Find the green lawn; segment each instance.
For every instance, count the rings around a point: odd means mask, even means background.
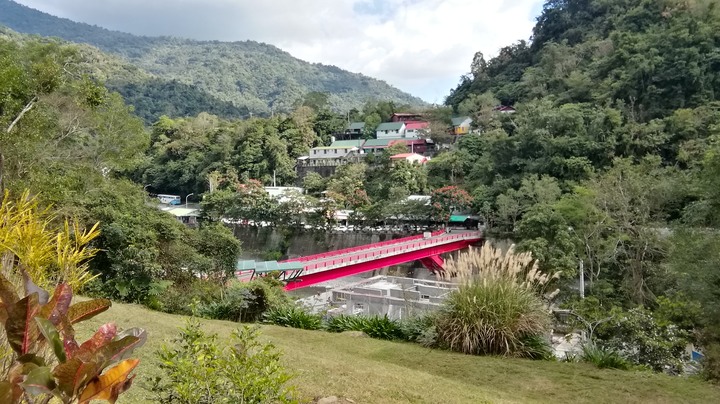
[[[396,343],[346,335],[262,325],[263,335],[283,351],[286,366],[297,375],[293,381],[303,399],[311,402],[313,398],[333,395],[347,397],[358,403],[475,403],[485,402],[502,403],[510,402],[635,403],[720,402],[720,389],[700,380],[665,376],[651,373],[599,370],[589,365],[469,356],[427,349],[408,343]],[[148,343],[136,352],[142,361],[137,370],[138,375],[132,388],[121,397],[120,403],[153,402],[152,394],[144,388],[152,377],[160,373],[154,353],[163,343],[177,334],[177,328],[184,324],[185,317],[153,312],[138,305],[116,304],[107,312],[78,326],[79,337],[85,337],[102,323],[113,321],[122,329],[137,326],[145,328],[149,334]],[[226,336],[238,325],[230,322],[204,320],[205,330]]]

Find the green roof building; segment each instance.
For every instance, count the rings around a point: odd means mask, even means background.
[[[379,125],[376,130],[376,135],[377,139],[395,138],[399,138],[404,136],[406,126],[404,122],[386,122]]]

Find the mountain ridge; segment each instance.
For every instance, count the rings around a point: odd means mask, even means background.
[[[56,37],[72,42],[88,44],[122,58],[159,79],[194,88],[219,101],[230,103],[240,110],[262,115],[290,111],[305,94],[312,92],[328,93],[329,106],[338,111],[360,108],[368,101],[379,100],[414,106],[425,106],[425,102],[382,81],[362,74],[349,72],[335,66],[303,61],[273,45],[249,40],[229,42],[200,40],[165,36],[157,37],[141,36],[112,30],[51,15],[8,0],[0,0],[0,24],[22,33]],[[138,86],[138,82],[118,82],[110,78],[106,84],[130,99],[140,98],[132,88]],[[152,100],[143,99],[143,103],[151,103]]]

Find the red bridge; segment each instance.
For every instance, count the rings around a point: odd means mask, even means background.
[[[431,271],[442,270],[444,263],[440,254],[463,249],[482,240],[482,234],[478,231],[464,231],[456,230],[451,233],[439,231],[424,235],[419,235],[334,251],[277,262],[272,265],[254,269],[254,275],[274,271],[282,271],[280,279],[286,281],[286,290],[292,290],[343,277],[362,273],[386,267],[418,260]]]

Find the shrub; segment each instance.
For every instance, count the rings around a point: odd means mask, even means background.
[[[687,342],[687,334],[672,323],[663,325],[656,320],[653,313],[643,308],[635,308],[625,311],[615,307],[611,312],[613,315],[611,320],[598,326],[594,334],[596,343],[601,347],[617,351],[633,364],[649,367],[656,371],[665,371],[671,373],[682,373],[682,362]]]
[[[433,342],[428,340],[428,337],[435,335],[435,318],[433,314],[426,314],[424,315],[416,316],[401,320],[399,324],[404,339],[411,342],[417,342],[426,346],[435,344]]]
[[[373,338],[389,340],[405,339],[401,325],[396,321],[390,319],[386,316],[355,316],[341,315],[332,317],[325,323],[325,329],[331,332],[360,331]]]
[[[196,279],[186,284],[174,284],[167,288],[165,292],[158,296],[157,301],[158,305],[157,310],[173,314],[193,315],[195,307],[209,304],[220,299],[223,293],[222,286],[214,282],[200,279]]]
[[[270,402],[291,403],[297,402],[292,397],[293,390],[287,384],[291,377],[280,364],[280,354],[272,344],[264,344],[258,341],[259,333],[257,328],[243,327],[233,332],[229,346],[221,346],[218,342],[217,334],[207,334],[201,330],[198,321],[190,320],[171,345],[164,345],[157,353],[161,361],[160,366],[166,376],[156,378],[152,390],[156,393],[159,403],[266,403]]]
[[[116,401],[118,396],[129,388],[134,377],[129,375],[140,362],[136,359],[126,359],[133,349],[143,344],[146,339],[145,330],[133,329],[119,333],[113,323],[104,324],[88,341],[81,344],[77,343],[72,325],[92,317],[108,309],[111,305],[110,301],[103,299],[84,301],[71,305],[72,293],[69,284],[59,284],[52,296],[32,282],[25,272],[24,297],[20,298],[11,282],[4,276],[0,274],[0,293],[3,303],[0,307],[0,314],[5,332],[2,344],[6,351],[2,366],[4,373],[0,381],[0,403],[49,402],[54,397],[65,403],[98,400]]]
[[[40,209],[36,198],[30,197],[29,191],[25,191],[16,201],[11,199],[10,194],[6,190],[0,209],[0,257],[7,258],[3,262],[3,272],[10,281],[17,284],[17,267],[22,267],[34,282],[44,288],[49,288],[58,283],[65,283],[76,290],[94,279],[88,268],[88,262],[99,250],[87,247],[89,243],[98,237],[97,223],[89,230],[81,229],[78,223],[66,221],[61,229],[54,230],[53,223],[56,219],[49,209]]]
[[[112,303],[104,298],[72,304],[72,288],[87,285],[93,278],[88,270],[88,261],[98,251],[86,246],[98,236],[97,225],[87,232],[74,223],[66,221],[60,230],[53,230],[54,217],[49,210],[39,210],[37,201],[26,192],[16,201],[12,201],[6,191],[0,210],[0,322],[4,331],[0,334],[0,403],[46,403],[53,399],[63,402],[88,402],[92,400],[105,400],[113,402],[130,386],[134,376],[129,376],[140,361],[126,357],[146,340],[144,330],[134,329],[119,333],[113,323],[105,324],[87,341],[79,345],[72,325],[90,318],[108,309]],[[44,288],[54,286],[54,292],[51,296]]]
[[[271,309],[264,314],[264,321],[273,324],[281,326],[310,330],[317,330],[322,328],[322,317],[319,315],[309,313],[301,308],[296,306],[284,306]]]
[[[243,314],[254,300],[255,298],[252,293],[251,290],[234,286],[228,288],[221,296],[209,302],[200,302],[197,306],[194,314],[202,317],[220,320],[234,321],[238,322],[242,320]]]
[[[582,359],[593,364],[599,368],[611,368],[624,370],[628,370],[630,367],[630,363],[617,352],[611,349],[602,347],[592,343],[587,343],[582,346]]]
[[[479,254],[472,250],[460,254],[456,260],[450,260],[446,263],[445,276],[457,279],[460,283],[458,290],[450,293],[435,320],[438,344],[453,350],[469,354],[511,355],[525,357],[536,357],[536,347],[527,342],[549,332],[550,320],[548,311],[539,294],[553,277],[539,272],[537,266],[529,253],[517,254],[512,248],[504,254],[486,243]]]
[[[542,336],[538,335],[528,335],[521,339],[522,348],[519,352],[521,356],[529,359],[540,360],[554,361],[557,359],[554,352],[553,348],[548,340]]]
[[[282,282],[269,278],[259,278],[245,283],[234,280],[224,291],[218,286],[216,291],[210,282],[200,281],[208,291],[212,291],[211,297],[198,290],[188,291],[188,295],[178,299],[188,301],[192,295],[192,301],[185,305],[193,312],[187,314],[192,314],[207,318],[243,322],[256,322],[261,320],[266,312],[273,309],[287,306],[291,304],[291,300],[282,288]]]
[[[367,335],[372,338],[388,340],[392,340],[405,339],[401,328],[398,322],[390,319],[386,316],[375,316],[363,317],[362,326],[361,330]]]
[[[291,304],[291,300],[283,288],[283,283],[270,277],[261,277],[245,283],[237,281],[232,283],[229,289],[235,288],[239,290],[245,290],[249,292],[250,300],[247,301],[247,306],[241,312],[239,318],[239,322],[259,322],[265,312],[274,308],[281,307]]]
[[[325,329],[330,332],[336,332],[338,333],[348,331],[362,331],[364,318],[359,316],[340,315],[329,318],[325,324]]]

